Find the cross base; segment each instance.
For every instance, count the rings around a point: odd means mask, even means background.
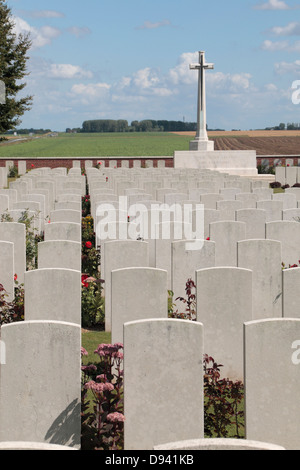
[[[204,140],[192,140],[194,141],[190,141],[189,148],[190,151],[214,151],[214,141]]]
[[[257,176],[258,172],[256,165],[256,151],[241,151],[178,151],[174,152],[174,168],[197,169],[207,169],[232,175],[249,176]]]

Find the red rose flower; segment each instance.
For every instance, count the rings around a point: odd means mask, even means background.
[[[85,244],[85,247],[89,249],[92,248],[92,243],[89,241],[88,240]]]
[[[88,282],[87,284],[86,279],[90,276],[87,274],[82,274],[81,277],[81,282],[84,287],[88,287]]]

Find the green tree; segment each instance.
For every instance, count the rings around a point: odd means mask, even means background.
[[[6,96],[4,104],[0,104],[0,134],[12,129],[21,123],[20,117],[31,107],[33,96],[28,96],[17,99],[18,93],[25,88],[26,84],[23,80],[27,74],[26,63],[29,58],[27,53],[32,43],[28,34],[15,34],[14,29],[14,23],[11,11],[4,0],[0,0],[0,80],[4,83]]]

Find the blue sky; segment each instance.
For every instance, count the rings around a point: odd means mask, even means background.
[[[34,94],[34,106],[24,115],[21,127],[48,128],[62,132],[68,127],[81,127],[83,121],[89,119],[127,119],[129,123],[133,120],[156,119],[195,121],[197,100],[197,72],[189,70],[189,64],[197,60],[199,50],[205,50],[207,62],[214,62],[215,70],[207,72],[207,119],[209,128],[236,129],[254,129],[277,125],[281,122],[300,122],[300,106],[292,103],[292,83],[300,78],[300,2],[293,0],[214,0],[127,0],[84,0],[6,0],[14,17],[16,33],[30,32],[33,43],[29,56],[26,93]]]

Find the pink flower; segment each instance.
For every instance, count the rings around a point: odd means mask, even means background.
[[[112,423],[116,423],[116,422],[120,423],[125,421],[125,417],[122,413],[116,412],[115,412],[107,415],[107,421]]]
[[[81,347],[81,358],[83,356],[87,356],[88,354],[88,353],[84,347]]]
[[[91,380],[85,384],[85,389],[89,389],[95,392],[96,393],[103,393],[105,392],[114,390],[114,385],[111,383],[96,383],[95,381]]]
[[[107,377],[106,374],[102,374],[100,375],[99,375],[95,378],[98,380],[104,380],[106,382],[107,381]]]

